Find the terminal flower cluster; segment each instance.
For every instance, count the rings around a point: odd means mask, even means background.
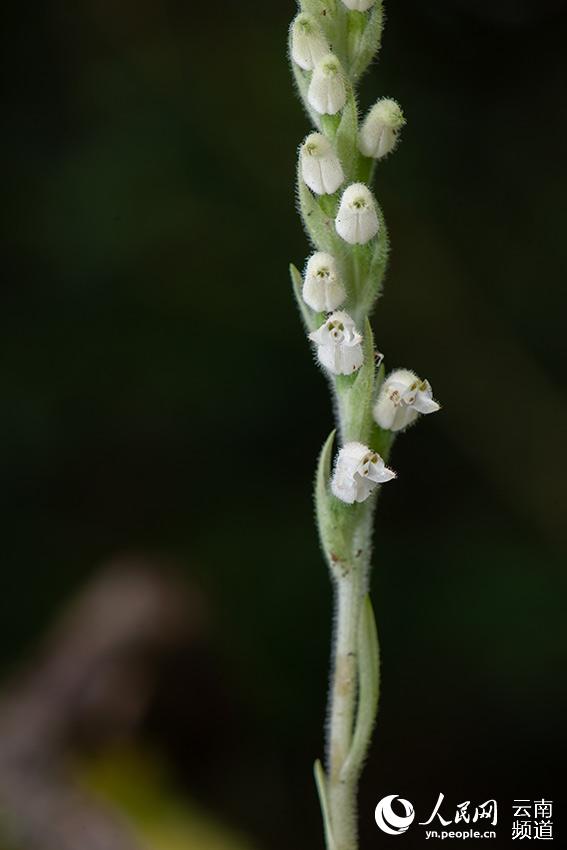
[[[296,78],[307,108],[318,126],[300,145],[298,172],[299,194],[310,193],[310,198],[330,234],[323,247],[321,236],[312,229],[309,215],[303,215],[306,228],[314,244],[327,250],[316,250],[307,261],[301,287],[301,298],[316,317],[325,314],[317,327],[307,335],[315,345],[317,361],[330,376],[353,376],[364,364],[363,324],[375,300],[366,293],[384,273],[384,263],[381,267],[372,259],[387,250],[387,239],[380,209],[367,180],[354,179],[363,174],[369,178],[377,161],[381,161],[397,147],[405,120],[401,107],[391,98],[379,98],[358,127],[350,66],[354,65],[354,54],[341,55],[329,37],[330,27],[324,28],[324,18],[301,10],[292,23],[290,33],[291,62],[296,66]],[[420,414],[429,414],[440,408],[433,398],[430,385],[406,369],[397,369],[379,387],[376,375],[372,408],[374,424],[384,431],[396,433],[414,423]],[[370,471],[365,478],[372,486],[356,487],[357,499],[351,498],[357,473],[352,473],[351,488],[343,485],[351,467],[341,462],[338,456],[331,490],[335,496],[348,504],[368,498],[376,485],[393,477],[380,479]],[[343,0],[344,7],[372,25],[366,14],[377,4],[372,0]],[[343,144],[347,129],[351,131],[350,145]],[[313,9],[313,3],[305,3],[306,9]],[[323,1],[322,7],[331,6]]]

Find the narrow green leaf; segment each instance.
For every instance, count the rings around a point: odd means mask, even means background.
[[[360,774],[368,749],[378,710],[380,673],[379,645],[377,631],[370,597],[366,595],[362,606],[358,634],[359,689],[357,713],[351,747],[341,772],[341,778],[344,782],[349,778],[356,777]]]
[[[333,144],[336,137],[336,134],[341,121],[341,112],[334,115],[321,115],[321,125],[322,131]]]
[[[349,67],[350,71],[353,62],[357,58],[360,45],[360,41],[367,26],[368,18],[365,13],[355,10],[349,10],[347,14],[347,29],[348,35],[347,40]]]
[[[358,47],[356,53],[351,62],[350,69],[353,80],[357,81],[377,55],[380,48],[384,20],[382,0],[377,1],[369,17],[364,31],[358,40]]]
[[[383,359],[382,359],[376,374],[375,389],[375,397],[377,396],[382,384],[385,379],[385,363]],[[381,357],[383,358],[383,354]]]
[[[317,314],[307,305],[303,299],[302,294],[303,279],[300,273],[294,264],[290,264],[289,268],[293,292],[306,329],[308,333],[313,331],[318,327]]]
[[[370,437],[369,444],[383,459],[387,463],[396,437],[396,433],[381,428],[373,419]],[[385,379],[386,371],[384,360],[382,361],[376,373],[372,406],[374,406],[382,385]]]
[[[365,322],[363,344],[364,361],[350,387],[345,387],[340,393],[341,397],[339,401],[344,418],[344,436],[345,442],[356,441],[368,444],[373,422],[372,415],[372,405],[374,394],[375,368],[374,355],[374,343],[372,329],[367,318]]]
[[[332,219],[324,213],[316,199],[304,182],[300,174],[298,172],[298,195],[300,210],[304,225],[308,235],[314,245],[318,250],[333,253],[336,240],[334,225]]]
[[[373,425],[369,444],[375,451],[379,453],[383,460],[387,463],[389,459],[396,436],[394,432],[380,428],[375,422]]]
[[[325,773],[319,759],[314,762],[314,774],[322,815],[327,850],[335,850],[335,844],[332,832],[329,806],[326,787],[327,781]]]
[[[389,240],[387,228],[381,208],[377,203],[377,209],[380,226],[363,288],[360,294],[359,311],[365,315],[370,314],[378,297],[381,293],[389,256]]]
[[[319,458],[315,484],[315,493],[316,515],[321,545],[331,572],[338,566],[349,564],[351,554],[349,544],[352,537],[352,527],[356,520],[358,505],[348,505],[338,500],[332,493],[330,488],[331,466],[334,442],[336,432],[333,430],[324,445]]]
[[[317,504],[317,513],[321,507],[323,508],[329,497],[329,482],[331,471],[332,454],[336,432],[334,429],[330,434],[322,448],[319,458],[318,463],[316,479],[315,495]]]
[[[356,102],[352,89],[350,89],[348,95],[335,136],[335,142],[337,154],[340,160],[348,182],[352,182],[356,180],[359,168],[358,133],[358,118]]]

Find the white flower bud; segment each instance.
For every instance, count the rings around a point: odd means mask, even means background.
[[[347,443],[339,452],[331,482],[331,490],[336,497],[347,504],[365,501],[377,485],[384,483],[396,477],[395,472],[387,467],[380,455],[359,442]]]
[[[293,61],[304,70],[312,70],[317,63],[329,53],[329,44],[316,20],[311,15],[304,13],[299,13],[293,21],[291,27],[291,52]]]
[[[355,10],[360,12],[364,12],[370,9],[374,4],[376,0],[343,0],[344,5],[350,10]]]
[[[392,151],[398,142],[398,135],[405,122],[401,108],[394,100],[385,98],[380,100],[371,108],[362,125],[359,136],[359,149],[364,156],[380,159]]]
[[[372,194],[365,184],[357,183],[349,186],[343,193],[335,222],[336,231],[348,244],[365,244],[377,234],[379,227],[379,222],[376,209],[376,205]]]
[[[341,164],[329,140],[320,133],[312,133],[305,140],[301,148],[300,155],[301,171],[304,182],[313,192],[319,195],[326,194],[333,194],[344,181],[344,175]]]
[[[359,369],[363,362],[362,336],[357,332],[353,319],[345,312],[341,311],[332,314],[320,328],[309,335],[309,339],[317,344],[317,354],[319,362],[332,373],[338,375],[349,375]]]
[[[329,253],[317,252],[312,255],[308,261],[306,269],[302,293],[304,301],[314,310],[318,312],[331,312],[339,307],[345,300],[346,294],[338,276],[335,259]]]
[[[334,115],[344,107],[346,100],[346,90],[343,72],[339,61],[334,54],[329,53],[315,64],[307,95],[309,103],[317,113]]]
[[[428,414],[439,410],[440,406],[433,398],[431,386],[427,380],[422,381],[411,370],[400,369],[391,373],[383,383],[373,412],[376,421],[381,428],[397,432],[407,427],[417,419],[419,414]]]

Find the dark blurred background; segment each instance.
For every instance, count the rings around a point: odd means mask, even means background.
[[[23,669],[34,670],[46,631],[115,559],[142,558],[158,576],[199,598],[206,622],[148,660],[154,682],[126,745],[149,773],[164,771],[182,813],[195,809],[238,836],[241,847],[305,850],[323,846],[310,765],[322,753],[332,597],[313,527],[311,485],[316,455],[329,430],[331,413],[326,383],[314,367],[293,303],[286,271],[289,260],[301,267],[308,251],[294,207],[295,150],[309,126],[293,93],[286,58],[286,30],[295,5],[126,0],[48,1],[33,7],[17,3],[4,10],[2,50],[9,87],[3,108],[5,275],[0,318],[3,345],[0,450],[3,471],[1,660],[7,701]],[[364,848],[382,842],[372,818],[377,800],[395,792],[430,809],[443,790],[450,809],[463,800],[496,797],[502,806],[498,845],[509,845],[512,798],[561,799],[555,775],[565,761],[565,549],[566,411],[564,389],[565,260],[567,5],[563,0],[392,0],[380,60],[363,81],[362,106],[385,94],[400,100],[408,121],[399,150],[379,167],[375,188],[388,220],[393,249],[386,289],[374,319],[377,342],[390,367],[407,366],[428,377],[444,409],[398,440],[392,462],[400,477],[380,499],[373,588],[383,652],[383,692],[377,737],[362,781],[361,826]],[[100,794],[122,803],[110,779],[124,771],[124,757],[105,756],[107,734],[72,744]],[[421,846],[423,833],[409,832],[398,844]],[[156,850],[178,846],[154,836]],[[556,836],[566,829],[556,808]],[[220,838],[214,848],[237,847]]]

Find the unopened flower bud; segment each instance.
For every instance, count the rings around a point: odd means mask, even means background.
[[[329,140],[320,133],[312,133],[305,139],[300,152],[301,173],[304,181],[311,190],[318,195],[334,193],[344,181],[344,174],[339,160]]]
[[[336,497],[347,504],[365,501],[377,486],[396,477],[394,471],[385,466],[384,462],[380,455],[361,443],[355,442],[349,442],[339,451],[331,483],[331,490]]]
[[[376,421],[381,428],[397,432],[407,427],[417,419],[419,414],[428,414],[439,410],[440,406],[433,398],[431,386],[427,380],[422,381],[411,370],[400,369],[391,373],[383,383],[373,412]]]
[[[332,373],[338,375],[348,375],[359,369],[363,362],[362,336],[357,332],[353,319],[345,312],[341,311],[332,314],[320,328],[309,335],[309,339],[317,344],[317,356],[320,363]]]
[[[398,142],[399,132],[405,123],[404,117],[401,108],[394,100],[385,98],[380,100],[371,108],[362,125],[359,136],[359,149],[364,156],[380,159],[392,151]]]
[[[329,53],[329,44],[316,20],[311,15],[304,13],[299,13],[293,21],[291,27],[291,52],[293,61],[304,70],[312,70],[317,63]]]
[[[310,258],[307,264],[302,293],[303,299],[315,312],[331,312],[339,307],[344,301],[346,297],[345,291],[339,279],[335,260],[332,255],[322,252],[316,252]]]
[[[374,4],[376,0],[343,0],[344,5],[350,10],[355,10],[360,12],[364,12],[371,8]]]
[[[313,72],[307,95],[309,103],[317,113],[334,115],[342,109],[346,102],[346,90],[343,72],[340,62],[334,54],[330,53],[318,61]]]
[[[379,227],[379,223],[375,201],[372,194],[366,185],[359,183],[349,185],[343,194],[335,221],[336,232],[349,244],[365,244],[377,234]]]

